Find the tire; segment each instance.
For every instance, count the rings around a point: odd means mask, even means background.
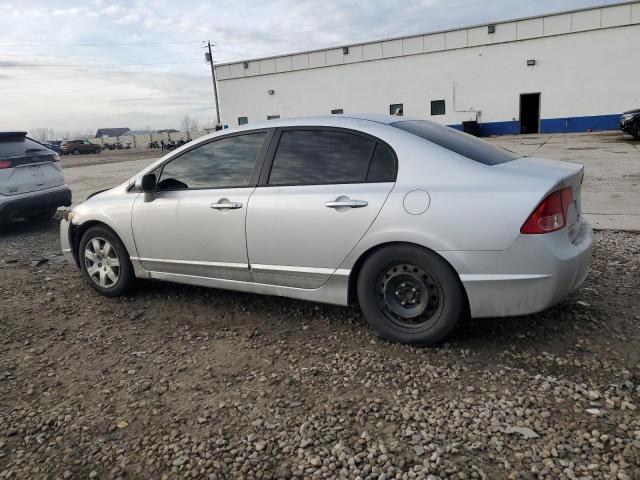
[[[637,139],[640,139],[640,122],[637,122],[634,126],[631,132],[632,136]]]
[[[34,215],[25,215],[25,219],[30,222],[44,222],[48,221],[54,217],[58,209],[51,209],[43,212],[40,212]]]
[[[132,288],[135,278],[129,256],[123,244],[114,232],[106,226],[95,226],[88,229],[81,238],[78,251],[78,256],[82,274],[92,287],[104,296],[111,297],[121,296]],[[106,248],[108,242],[111,248]],[[89,255],[87,251],[93,255]]]
[[[80,153],[78,149],[77,148],[73,150],[73,154],[76,155],[78,155]]]
[[[463,319],[468,317],[468,303],[463,287],[457,274],[443,259],[433,252],[414,245],[398,245],[383,248],[375,252],[366,260],[359,273],[357,283],[357,294],[361,309],[368,323],[381,337],[394,342],[416,345],[431,345],[439,343],[449,336]]]

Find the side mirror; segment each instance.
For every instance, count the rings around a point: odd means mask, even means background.
[[[156,188],[156,174],[147,174],[136,180],[135,185],[138,190],[144,193],[144,201],[149,202],[154,200],[154,195]]]
[[[145,193],[154,192],[156,188],[156,174],[145,174],[140,180],[140,190]]]

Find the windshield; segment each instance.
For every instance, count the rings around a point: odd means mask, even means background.
[[[450,127],[444,126],[433,122],[422,120],[408,120],[391,123],[392,126],[416,135],[428,141],[438,145],[477,162],[487,165],[494,165],[508,162],[521,157],[521,156],[509,150],[490,144],[490,143]]]

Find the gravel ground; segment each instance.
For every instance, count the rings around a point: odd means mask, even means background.
[[[640,297],[640,235],[598,231],[592,271],[583,286],[555,308],[529,317],[469,321],[447,345],[425,349],[394,345],[377,339],[357,310],[219,290],[146,282],[131,296],[113,300],[100,297],[84,284],[75,268],[60,262],[56,222],[40,226],[15,225],[0,238],[0,478],[341,478],[404,479],[595,478],[640,479]]]

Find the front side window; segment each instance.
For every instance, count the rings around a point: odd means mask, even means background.
[[[183,154],[164,165],[158,185],[159,190],[223,188],[240,187],[250,185],[252,171],[261,154],[267,133],[261,132],[224,138],[197,147]]]
[[[282,135],[274,158],[268,184],[273,185],[300,185],[360,183],[366,181],[367,172],[375,143],[373,140],[349,133],[333,131],[313,130],[285,130]]]

